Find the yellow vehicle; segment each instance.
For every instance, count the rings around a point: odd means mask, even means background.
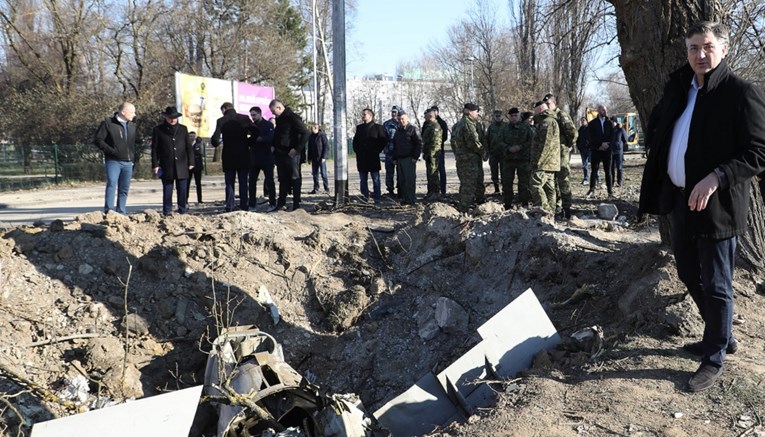
[[[617,120],[617,122],[621,123],[627,134],[628,141],[625,145],[625,152],[634,151],[641,151],[645,149],[642,130],[639,119],[638,114],[633,112],[626,112],[609,115]],[[585,109],[585,116],[589,122],[590,121],[598,116],[598,112],[596,108],[588,108]]]

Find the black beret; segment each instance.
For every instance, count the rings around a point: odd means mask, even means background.
[[[520,113],[519,109],[516,107],[512,108],[508,111],[508,114],[513,115],[511,114],[516,114]]]
[[[477,105],[473,103],[466,103],[463,108],[472,111],[480,111],[480,107]]]

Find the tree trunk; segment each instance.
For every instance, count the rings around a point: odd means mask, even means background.
[[[644,130],[651,111],[658,102],[670,73],[683,65],[687,60],[684,40],[686,31],[693,22],[703,19],[720,21],[723,11],[718,1],[648,0],[638,2],[627,0],[610,0],[615,9],[617,33],[621,49],[620,63],[627,81],[630,94],[639,114]],[[752,268],[762,271],[765,267],[765,207],[757,184],[753,183],[747,233],[739,238],[739,258]],[[668,217],[663,217],[658,220],[663,244],[670,244],[670,230]]]

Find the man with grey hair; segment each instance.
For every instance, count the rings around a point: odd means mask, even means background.
[[[133,121],[136,113],[135,106],[128,102],[123,102],[112,116],[102,121],[95,135],[95,145],[103,151],[105,166],[106,182],[104,213],[113,210],[121,214],[126,214],[126,204],[135,158],[136,125]],[[117,201],[115,207],[115,189],[117,194]]]
[[[678,275],[698,308],[705,327],[702,341],[685,345],[683,349],[701,357],[701,365],[688,382],[688,390],[695,392],[711,388],[722,373],[725,355],[735,352],[739,344],[732,335],[733,301],[732,279],[735,263],[737,236],[746,232],[751,179],[765,170],[765,97],[761,89],[735,75],[728,66],[725,58],[729,50],[727,29],[719,23],[704,21],[692,24],[686,35],[687,64],[670,75],[661,100],[651,113],[645,137],[650,149],[643,176],[640,197],[640,211],[655,214],[672,214],[672,243]]]

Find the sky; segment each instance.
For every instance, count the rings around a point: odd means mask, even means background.
[[[396,68],[399,62],[417,58],[431,43],[440,43],[446,40],[449,27],[461,20],[475,3],[470,0],[357,0],[357,9],[352,30],[346,36],[347,46],[346,50],[347,74],[349,78],[372,74],[395,74]],[[508,16],[506,0],[495,0],[500,17]]]

